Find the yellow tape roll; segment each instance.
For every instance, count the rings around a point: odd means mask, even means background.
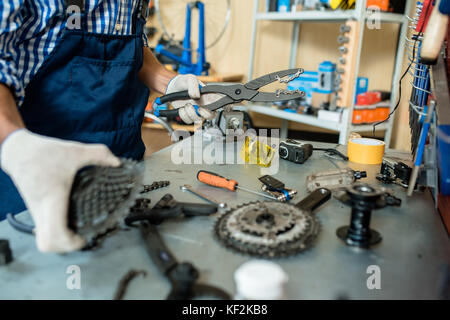
[[[350,139],[348,142],[348,156],[350,161],[355,163],[364,164],[381,164],[382,162],[385,150],[385,143],[379,140],[367,138],[357,138],[355,139]]]

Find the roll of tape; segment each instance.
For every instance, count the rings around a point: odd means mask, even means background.
[[[382,162],[385,150],[385,143],[379,140],[367,138],[357,138],[355,139],[350,139],[348,142],[348,156],[350,161],[355,163],[364,164],[381,164]]]

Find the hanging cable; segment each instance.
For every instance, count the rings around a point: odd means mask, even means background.
[[[391,116],[395,113],[399,106],[401,101],[402,93],[402,86],[401,84],[404,77],[408,74],[411,67],[414,62],[415,64],[416,47],[417,41],[423,34],[423,29],[425,24],[422,24],[419,33],[412,37],[414,38],[412,58],[406,70],[401,77],[398,83],[399,91],[398,101],[397,102],[393,110],[389,113],[388,117],[384,120],[373,124],[373,136],[375,136],[376,129],[376,125],[377,126],[389,120]],[[427,6],[426,11],[424,17],[427,17],[430,6]]]

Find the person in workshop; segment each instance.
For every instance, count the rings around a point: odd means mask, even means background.
[[[200,83],[194,75],[177,75],[163,67],[156,59],[147,46],[143,29],[145,18],[140,6],[147,3],[143,0],[10,0],[0,1],[0,221],[8,213],[18,213],[28,208],[33,218],[38,249],[45,252],[68,252],[84,247],[84,240],[67,228],[67,213],[71,185],[77,171],[87,165],[120,166],[119,157],[142,159],[145,149],[141,136],[141,126],[150,90],[166,93],[188,90],[191,98],[196,100],[177,101],[173,106],[180,109],[180,116],[184,122],[191,123],[202,118],[211,119],[216,114],[201,107],[218,99],[218,95],[205,95],[200,97],[199,87]],[[66,9],[74,5],[80,8],[78,17]],[[78,28],[69,27],[69,22],[76,17],[80,23]]]

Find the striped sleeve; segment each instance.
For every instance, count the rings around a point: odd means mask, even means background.
[[[9,87],[15,94],[16,100],[19,104],[23,101],[25,93],[23,81],[19,79],[15,59],[14,43],[15,43],[17,36],[17,31],[22,23],[22,17],[20,13],[20,9],[24,0],[2,0],[0,3],[0,83],[1,83]]]

